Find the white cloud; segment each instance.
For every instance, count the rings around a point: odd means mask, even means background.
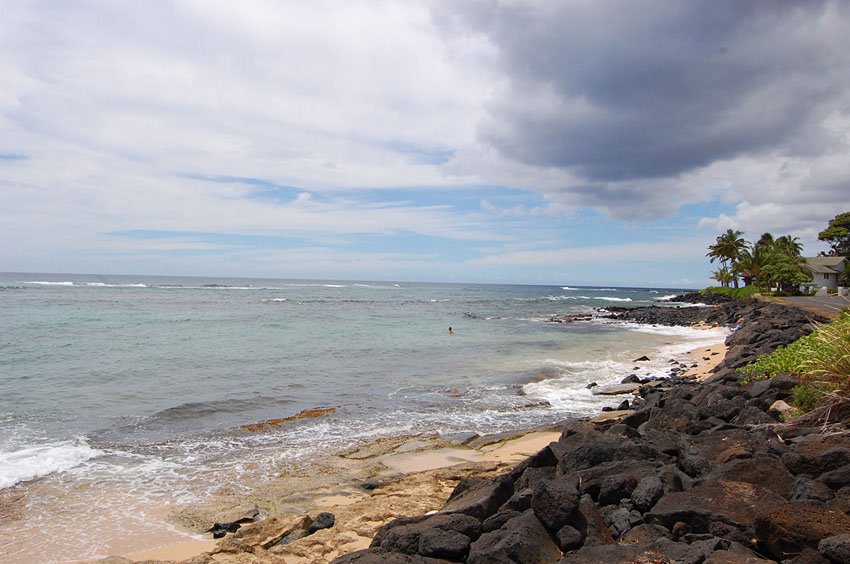
[[[0,27],[0,155],[25,155],[25,159],[0,159],[0,240],[0,260],[6,265],[78,264],[97,269],[97,255],[167,260],[168,251],[229,252],[225,244],[194,238],[126,240],[107,235],[117,231],[210,232],[344,242],[351,235],[414,233],[459,244],[486,242],[496,248],[473,266],[628,259],[613,247],[584,247],[559,240],[534,222],[563,218],[567,222],[589,208],[614,221],[654,222],[687,205],[721,201],[728,209],[698,223],[705,229],[789,232],[811,243],[830,217],[850,207],[849,52],[847,6],[838,2],[722,8],[708,2],[689,3],[674,11],[660,1],[625,7],[602,3],[394,1],[306,2],[195,0],[137,3],[71,0],[51,3],[4,2]],[[465,211],[429,199],[379,198],[361,190],[400,188],[446,190],[503,187],[536,192],[543,203],[506,202],[481,194],[479,208]],[[422,258],[369,252],[358,263],[378,268],[420,267]],[[315,268],[354,267],[328,245],[286,254],[295,261],[323,252]],[[255,179],[291,188],[291,199],[260,198],[250,182],[213,182],[216,177]],[[674,243],[627,247],[660,262],[684,255],[687,241]],[[287,259],[262,251],[252,259],[243,247],[244,264]],[[689,253],[701,256],[704,242],[694,237]]]
[[[638,262],[650,263],[663,261],[674,262],[693,259],[695,248],[705,248],[705,240],[694,238],[669,242],[651,243],[633,243],[625,242],[613,245],[601,245],[582,247],[571,247],[540,250],[521,250],[497,253],[472,260],[470,264],[483,266],[506,265],[574,265],[584,267],[591,265]]]

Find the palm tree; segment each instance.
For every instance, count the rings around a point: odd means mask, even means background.
[[[717,281],[721,283],[721,286],[725,287],[729,286],[732,279],[732,275],[730,271],[724,266],[713,272],[712,278]]]
[[[745,286],[754,285],[758,285],[762,280],[762,270],[765,260],[765,253],[757,244],[749,248],[743,250],[736,264]]]
[[[715,244],[709,246],[709,252],[706,254],[712,263],[716,260],[721,261],[722,269],[727,271],[735,287],[738,288],[738,279],[737,275],[732,273],[732,269],[744,250],[749,246],[742,236],[743,232],[731,229],[727,229],[725,233],[717,237]]]
[[[803,246],[798,237],[793,237],[789,235],[785,235],[778,238],[774,241],[773,248],[774,251],[781,252],[792,257],[800,257],[802,252]]]
[[[771,249],[774,244],[774,239],[772,234],[768,232],[764,232],[754,246],[759,247],[763,249]]]

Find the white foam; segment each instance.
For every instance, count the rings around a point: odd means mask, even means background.
[[[654,301],[664,302],[669,301],[676,297],[678,295],[674,294],[673,294],[662,296],[655,298],[654,297]]]
[[[579,290],[578,288],[568,287],[570,286],[565,286],[560,289],[567,291],[575,291]]]
[[[622,322],[623,327],[632,331],[661,335],[665,335],[682,337],[691,341],[701,341],[707,339],[717,341],[722,341],[728,333],[727,329],[719,328],[696,328],[688,326],[651,325],[631,322]]]
[[[630,298],[623,298],[604,296],[600,296],[602,297],[595,297],[592,299],[598,300],[616,302],[629,302],[634,301]]]
[[[18,483],[31,480],[57,472],[63,472],[71,469],[90,459],[101,456],[104,452],[92,448],[82,440],[47,443],[7,452],[0,452],[0,489],[8,488]]]
[[[613,360],[568,362],[549,358],[544,363],[556,366],[564,372],[558,377],[529,383],[523,386],[523,390],[527,396],[545,399],[553,408],[583,415],[592,415],[597,413],[602,406],[622,402],[622,396],[610,396],[594,395],[586,385],[593,381],[601,386],[619,383],[624,374],[629,374],[631,365],[624,362]]]
[[[94,287],[103,287],[126,288],[147,288],[146,284],[141,283],[135,284],[110,284],[99,282],[87,282],[85,286]]]
[[[51,281],[27,281],[24,283],[36,285],[57,286],[72,286],[75,284],[71,281],[61,281],[57,282]]]
[[[624,396],[610,396],[594,395],[593,390],[586,387],[592,381],[601,386],[618,384],[625,375],[634,372],[635,363],[627,357],[617,359],[570,361],[548,358],[541,362],[557,368],[560,374],[556,377],[525,384],[523,390],[526,395],[546,400],[553,408],[585,415],[594,415],[605,405],[616,405]],[[682,360],[685,354],[696,349],[722,343],[729,331],[721,328],[698,329],[689,327],[654,326],[627,322],[617,324],[628,330],[677,338],[676,343],[658,346],[654,351],[647,353],[653,359],[640,365],[641,376],[664,377],[669,375],[669,358]]]

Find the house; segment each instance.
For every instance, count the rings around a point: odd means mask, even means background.
[[[837,289],[846,266],[846,258],[842,256],[819,256],[817,257],[808,257],[804,258],[805,264],[803,265],[806,270],[811,273],[813,280],[811,285],[816,288],[821,288],[825,287],[832,290]]]

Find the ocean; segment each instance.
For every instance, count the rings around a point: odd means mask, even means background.
[[[457,284],[0,273],[0,550],[4,562],[72,561],[106,555],[115,543],[104,535],[104,522],[134,522],[147,506],[196,504],[214,495],[221,484],[259,484],[273,469],[392,435],[487,433],[521,429],[589,415],[624,399],[592,395],[588,383],[616,383],[633,371],[635,357],[649,355],[641,374],[666,375],[670,358],[679,358],[688,350],[723,340],[723,331],[634,325],[605,319],[565,324],[548,322],[553,315],[596,314],[607,305],[668,305],[678,290],[596,287]],[[325,416],[259,425],[315,409],[329,410]]]

